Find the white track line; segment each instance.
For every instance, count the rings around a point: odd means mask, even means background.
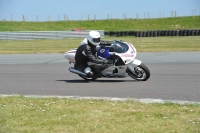
[[[190,101],[186,101],[170,100],[154,99],[145,98],[143,99],[126,98],[122,98],[106,97],[88,97],[72,96],[65,96],[49,95],[50,96],[42,95],[6,95],[0,94],[0,97],[18,96],[21,96],[29,98],[60,98],[73,99],[77,100],[75,99],[85,99],[102,100],[119,101],[138,101],[142,103],[158,103],[162,104],[167,103],[184,104],[199,104],[200,106],[200,102]]]

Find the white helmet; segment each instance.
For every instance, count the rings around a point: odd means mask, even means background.
[[[98,46],[100,43],[100,35],[98,31],[90,31],[87,38],[89,42],[93,45]]]

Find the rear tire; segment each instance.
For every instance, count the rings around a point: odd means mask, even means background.
[[[134,68],[135,71],[134,72],[128,69],[127,70],[128,75],[134,79],[135,79],[139,81],[144,81],[148,80],[150,76],[150,72],[148,68],[142,63],[140,65]]]

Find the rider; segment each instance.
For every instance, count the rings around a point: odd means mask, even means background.
[[[93,73],[91,69],[88,65],[87,62],[90,62],[88,61],[98,64],[112,64],[113,62],[113,60],[111,60],[101,59],[95,56],[96,51],[96,47],[100,45],[100,35],[98,31],[90,31],[87,38],[84,39],[81,43],[76,52],[75,59],[76,64],[75,65],[76,68],[86,73],[86,74],[88,78],[92,78],[94,74]]]

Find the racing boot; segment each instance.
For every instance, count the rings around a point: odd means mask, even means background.
[[[92,72],[90,67],[88,67],[84,70],[85,74],[86,72],[87,78],[92,78],[94,76],[93,72]]]

